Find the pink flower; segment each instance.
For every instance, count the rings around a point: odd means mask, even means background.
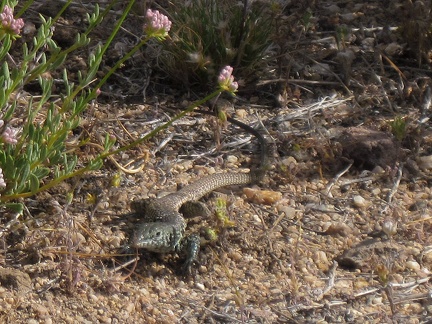
[[[3,176],[3,172],[1,168],[0,169],[0,188],[2,188],[6,187],[6,183]]]
[[[228,91],[232,93],[236,92],[238,88],[238,83],[234,81],[234,76],[232,75],[233,69],[231,66],[225,66],[220,73],[218,77],[218,81],[219,85],[223,90]]]
[[[7,125],[1,136],[4,142],[10,144],[16,144],[18,140],[17,141],[17,136],[18,130],[13,128]]]
[[[0,15],[0,17],[1,25],[6,32],[11,34],[14,35],[19,35],[21,30],[24,26],[24,22],[23,19],[19,18],[20,19],[14,19],[13,14],[13,9],[10,7],[6,5],[3,10],[3,11]]]
[[[152,36],[161,39],[165,38],[167,36],[172,24],[168,17],[162,14],[157,10],[147,9],[146,16],[147,22],[144,26],[144,30],[148,36]]]

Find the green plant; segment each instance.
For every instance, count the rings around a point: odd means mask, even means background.
[[[88,34],[99,24],[111,7],[109,6],[101,13],[97,4],[93,13],[87,16],[88,25],[84,33],[78,34],[76,41],[70,48],[61,49],[52,38],[53,25],[72,1],[68,0],[55,18],[45,19],[40,15],[41,25],[30,46],[23,42],[21,60],[15,65],[8,62],[9,54],[13,41],[19,37],[20,30],[24,24],[22,20],[13,18],[13,8],[18,1],[2,1],[0,43],[0,110],[1,130],[0,151],[0,203],[7,203],[20,198],[25,198],[52,187],[64,180],[91,170],[95,170],[101,167],[114,141],[106,135],[103,151],[85,166],[77,169],[78,160],[74,152],[83,142],[73,147],[66,148],[66,140],[70,134],[80,123],[80,115],[97,96],[98,90],[121,63],[114,66],[96,86],[89,88],[94,82],[105,51],[118,31],[134,1],[131,1],[119,20],[106,44],[98,47],[88,59],[89,70],[79,72],[77,84],[70,82],[66,70],[63,71],[64,92],[60,101],[54,102],[52,92],[53,80],[43,77],[44,73],[52,71],[60,67],[70,53],[89,44]],[[30,99],[23,108],[21,99],[24,86],[33,81],[37,81],[42,89],[38,100]],[[20,211],[23,206],[19,203],[9,203],[8,206]],[[136,52],[152,34],[131,51]],[[124,61],[132,55],[128,54],[119,61]],[[19,119],[18,123],[13,121]]]
[[[390,123],[392,133],[396,138],[397,140],[401,142],[406,136],[407,130],[407,123],[402,117],[398,116]]]
[[[185,5],[184,1],[173,0],[170,8],[171,18],[174,23],[170,39],[163,43],[163,51],[160,57],[161,67],[174,79],[188,85],[198,84],[202,86],[211,86],[216,74],[222,66],[229,65],[234,66],[238,77],[246,79],[255,77],[264,67],[264,59],[272,42],[272,35],[274,28],[274,13],[268,4],[255,2],[251,4],[248,0],[238,3],[226,0],[192,0]]]
[[[70,48],[61,49],[52,38],[53,25],[73,0],[67,1],[55,18],[44,19],[41,15],[41,25],[30,47],[23,42],[21,56],[18,63],[14,60],[8,60],[13,41],[17,39],[24,22],[13,17],[13,9],[17,1],[2,1],[0,21],[0,162],[0,204],[14,209],[18,212],[22,211],[23,205],[15,201],[20,198],[26,198],[55,186],[66,179],[100,168],[105,158],[109,156],[131,148],[148,139],[207,100],[217,96],[223,91],[235,92],[238,87],[232,76],[232,68],[224,68],[218,80],[220,86],[217,90],[143,137],[114,151],[110,150],[115,141],[106,133],[103,150],[85,164],[73,153],[89,139],[85,139],[74,145],[65,145],[72,131],[80,125],[80,116],[97,96],[100,88],[114,72],[128,59],[133,55],[152,37],[162,41],[168,34],[171,24],[167,17],[157,11],[147,10],[147,22],[144,26],[145,37],[112,67],[100,81],[96,82],[96,75],[105,53],[135,2],[131,0],[114,27],[104,46],[98,46],[88,58],[88,71],[79,71],[77,84],[70,81],[66,70],[63,70],[63,83],[64,89],[60,100],[54,100],[54,96],[51,92],[53,81],[43,77],[44,73],[59,69],[70,53],[89,44],[89,34],[101,21],[112,7],[108,5],[102,13],[96,4],[93,14],[87,16],[88,25],[85,31],[77,36],[76,41]],[[23,95],[23,86],[33,81],[37,81],[42,89],[38,100],[29,99],[28,103],[23,106],[20,99]]]

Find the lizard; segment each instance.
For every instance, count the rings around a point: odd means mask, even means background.
[[[150,198],[133,201],[131,206],[137,216],[144,220],[138,225],[132,236],[129,246],[130,248],[143,249],[151,252],[162,253],[177,252],[185,255],[185,261],[182,269],[185,272],[190,272],[191,266],[197,259],[200,247],[200,239],[198,235],[194,234],[185,237],[185,232],[187,224],[185,218],[181,212],[181,208],[186,206],[188,202],[196,201],[216,189],[230,185],[245,185],[259,182],[264,178],[268,164],[268,145],[263,135],[252,127],[241,122],[231,117],[227,116],[227,121],[239,127],[255,136],[258,140],[260,145],[260,167],[253,169],[248,173],[233,172],[225,173],[218,173],[206,176],[193,183],[186,186],[176,192],[167,195],[160,198]],[[207,111],[199,111],[197,112],[214,115]]]

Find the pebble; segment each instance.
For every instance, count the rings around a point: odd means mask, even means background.
[[[237,109],[235,115],[236,113],[236,117],[240,119],[244,119],[248,114],[246,110],[244,109]]]
[[[377,166],[373,168],[372,173],[373,174],[384,174],[385,172],[385,171],[381,166]]]
[[[292,165],[294,165],[294,167],[297,163],[296,159],[292,156],[287,156],[289,157],[286,157],[281,160],[281,164],[284,166],[288,167]]]
[[[362,208],[366,207],[368,204],[366,200],[366,199],[359,195],[357,195],[353,197],[353,202],[355,207]]]
[[[276,207],[278,211],[279,212],[283,212],[288,219],[293,219],[295,216],[296,211],[295,208],[288,206],[287,206],[283,204],[278,204]]]
[[[233,155],[228,155],[230,156],[227,156],[226,160],[228,163],[235,164],[238,162],[238,158],[237,157]]]
[[[428,156],[419,157],[417,160],[417,161],[419,168],[423,170],[424,171],[430,169],[432,169],[432,155]]]
[[[331,5],[325,8],[326,10],[327,11],[332,14],[339,13],[341,11],[340,7],[335,4]]]
[[[406,263],[406,267],[411,270],[415,271],[419,271],[421,268],[419,263],[415,261],[407,261]]]
[[[399,55],[403,50],[401,45],[397,43],[394,42],[389,44],[385,47],[384,51],[387,55],[392,56]]]
[[[196,285],[195,283],[196,287],[202,291],[206,291],[205,286],[204,284],[200,283],[196,283]]]
[[[258,190],[249,188],[245,188],[244,187],[243,192],[246,196],[248,200],[257,204],[261,204],[270,205],[278,201],[282,198],[282,194],[283,193],[269,190]]]
[[[376,196],[377,196],[381,193],[381,189],[380,188],[376,188],[372,190],[371,193]]]
[[[48,309],[44,306],[39,304],[35,304],[33,307],[38,316],[38,317],[42,318],[46,317],[49,313]]]

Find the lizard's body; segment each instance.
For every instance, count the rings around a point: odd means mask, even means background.
[[[230,122],[235,124],[256,136],[260,142],[261,148],[261,164],[259,168],[248,173],[220,173],[211,175],[204,177],[174,193],[169,194],[163,197],[146,199],[141,201],[135,202],[133,207],[139,216],[143,218],[144,222],[140,224],[135,232],[130,247],[144,249],[154,252],[161,253],[173,252],[174,251],[186,253],[185,270],[189,270],[190,266],[196,259],[199,249],[199,238],[195,235],[185,237],[186,222],[179,210],[186,202],[195,201],[207,194],[218,188],[230,185],[242,185],[258,182],[263,178],[267,165],[267,147],[266,142],[262,135],[252,128],[232,118],[227,118]]]

